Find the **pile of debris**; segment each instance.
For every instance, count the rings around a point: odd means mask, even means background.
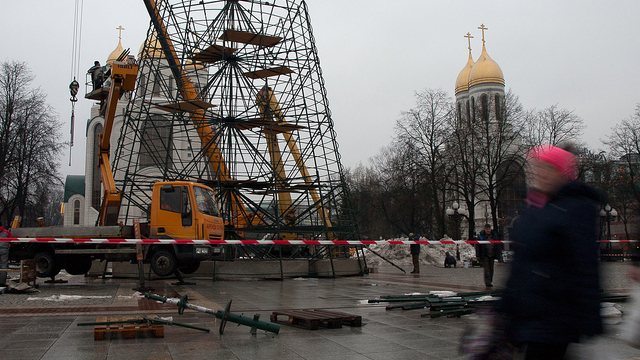
[[[388,303],[386,310],[400,309],[405,310],[424,309],[428,312],[421,314],[421,317],[437,318],[442,316],[455,317],[473,313],[479,308],[493,305],[495,301],[499,300],[501,296],[501,290],[493,291],[458,293],[450,291],[432,291],[427,294],[418,293],[397,295],[390,295],[382,296],[378,299],[371,299],[366,302],[371,303]],[[601,297],[601,315],[605,318],[619,318],[625,308],[613,303],[626,302],[631,298],[627,295],[603,294]]]
[[[421,309],[428,311],[420,316],[424,317],[436,318],[441,316],[454,317],[459,317],[462,315],[473,313],[478,306],[484,306],[489,305],[494,301],[499,300],[499,291],[472,292],[464,293],[457,293],[449,291],[432,291],[427,294],[416,294],[394,295],[381,296],[380,299],[376,299],[368,300],[369,303],[390,303],[386,307],[387,310],[400,309],[404,310]]]

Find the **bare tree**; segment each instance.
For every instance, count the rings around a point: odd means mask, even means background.
[[[354,216],[362,235],[366,238],[376,238],[379,236],[383,236],[387,237],[393,234],[390,230],[382,212],[382,191],[379,177],[375,170],[371,167],[366,167],[360,164],[354,169],[346,169],[345,174],[345,180],[349,189],[350,203],[353,210]]]
[[[64,215],[62,211],[62,206],[64,199],[64,188],[61,186],[50,186],[43,190],[42,193],[43,200],[45,204],[43,214],[44,221],[47,226],[62,226],[64,221]]]
[[[532,145],[548,144],[557,145],[567,141],[578,139],[581,135],[585,126],[583,120],[572,111],[559,108],[557,103],[547,108],[539,111],[532,111],[526,114],[527,118],[527,141]]]
[[[625,224],[625,229],[628,234],[627,223],[632,215],[630,210],[627,214],[628,209],[632,210],[637,215],[640,211],[640,190],[637,185],[640,178],[640,104],[637,104],[635,113],[628,118],[623,120],[612,128],[612,133],[602,142],[609,147],[610,152],[608,160],[603,157],[609,170],[615,177],[614,186],[608,185],[614,176],[609,175],[605,190],[609,192],[611,202],[621,210],[622,219]],[[614,173],[610,168],[615,161],[617,170]]]
[[[447,172],[447,161],[445,155],[446,145],[448,137],[452,130],[453,117],[455,113],[452,101],[442,89],[428,89],[416,94],[416,108],[403,112],[396,125],[396,134],[398,141],[406,141],[414,146],[417,163],[416,176],[421,176],[424,183],[427,198],[437,224],[437,232],[436,236],[441,237],[445,232],[445,199]]]
[[[0,216],[7,223],[16,215],[22,216],[24,224],[35,224],[36,218],[44,215],[43,193],[50,193],[46,189],[62,182],[57,171],[58,164],[57,159],[65,144],[59,141],[61,125],[54,110],[46,103],[46,96],[37,88],[29,88],[34,78],[25,63],[12,61],[0,63]]]

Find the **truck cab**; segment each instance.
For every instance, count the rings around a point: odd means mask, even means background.
[[[150,237],[165,237],[175,239],[222,240],[224,235],[224,225],[223,220],[220,216],[218,207],[213,190],[204,185],[186,181],[176,181],[174,182],[158,182],[154,184],[152,200],[150,227]]]
[[[173,181],[154,183],[149,226],[149,238],[159,238],[206,240],[222,240],[224,235],[224,223],[219,213],[219,209],[212,189],[204,185],[187,181]],[[150,253],[150,263],[154,272],[161,276],[168,276],[173,273],[176,267],[183,273],[191,273],[198,269],[200,262],[222,254],[222,247],[197,244],[172,244],[173,252],[164,247],[154,247]]]

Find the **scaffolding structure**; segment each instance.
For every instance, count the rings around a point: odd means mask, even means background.
[[[225,221],[225,237],[243,239],[359,239],[358,232],[347,204],[347,190],[316,47],[305,2],[300,0],[250,1],[227,0],[209,1],[159,1],[145,1],[152,19],[145,43],[138,54],[139,69],[136,89],[128,103],[112,164],[117,186],[123,193],[120,221],[125,223],[149,213],[152,184],[158,181],[184,180],[205,183],[214,189]],[[274,251],[251,249],[245,246],[242,251],[266,256]],[[311,253],[304,247],[292,250],[290,255]],[[332,249],[311,251],[331,255]]]

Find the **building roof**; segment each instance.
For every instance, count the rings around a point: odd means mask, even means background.
[[[472,68],[469,75],[469,87],[484,83],[496,83],[504,85],[505,83],[502,71],[496,62],[492,59],[489,56],[484,45],[479,59],[475,63]]]
[[[120,39],[117,46],[108,57],[106,62],[107,64],[111,64],[118,59],[118,58],[124,50],[121,44],[121,43]]]
[[[455,92],[456,94],[463,91],[467,91],[469,88],[469,75],[474,65],[474,63],[470,50],[469,52],[469,58],[467,63],[458,76],[455,87]]]
[[[164,58],[164,53],[163,53],[161,44],[154,30],[149,36],[141,46],[140,46],[138,54],[138,59],[159,59]]]
[[[78,194],[84,196],[85,194],[85,175],[68,175],[65,180],[64,193],[64,202],[67,202],[71,196]]]

